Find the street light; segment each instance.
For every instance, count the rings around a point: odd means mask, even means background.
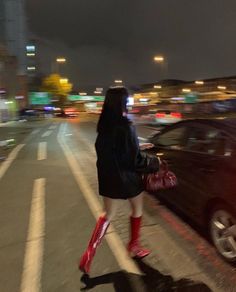
[[[160,56],[155,56],[154,59],[154,61],[159,63],[163,63],[165,59],[163,58],[165,57],[158,55]]]
[[[119,79],[115,80],[115,83],[118,84],[122,84],[124,82],[121,80],[117,80]]]
[[[168,61],[169,60],[165,59],[165,57],[161,55],[157,55],[153,57],[153,59],[155,63],[159,64],[160,68],[161,68],[162,72],[164,78],[167,78],[168,74]]]
[[[53,61],[51,63],[51,70],[52,74],[54,72],[58,74],[60,74],[60,65],[65,64],[67,62],[66,58],[62,57],[59,57],[57,58]]]
[[[56,61],[58,63],[65,63],[66,62],[66,58],[62,57],[61,58],[57,58]]]

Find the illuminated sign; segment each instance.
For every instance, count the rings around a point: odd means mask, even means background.
[[[90,96],[86,95],[88,96],[80,95],[69,95],[68,98],[68,100],[73,101],[104,101],[104,96]]]
[[[29,100],[30,104],[35,105],[47,105],[51,103],[51,98],[49,93],[45,92],[30,92],[29,95]]]
[[[185,103],[196,103],[198,100],[198,95],[194,93],[188,93],[190,94],[185,94]]]

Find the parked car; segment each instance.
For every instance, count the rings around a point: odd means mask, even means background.
[[[215,120],[206,119],[196,120],[186,120],[164,128],[162,131],[149,138],[149,142],[155,144],[154,148],[147,150],[151,155],[158,155],[163,159],[167,161],[172,171],[176,174],[178,181],[178,186],[173,189],[159,191],[157,195],[162,196],[194,222],[208,231],[211,239],[216,248],[223,258],[231,262],[236,262],[236,153],[236,119]]]

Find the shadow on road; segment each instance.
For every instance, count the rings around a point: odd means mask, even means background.
[[[104,284],[112,283],[114,287],[114,291],[125,292],[143,292],[148,291],[157,292],[166,292],[170,291],[183,292],[209,292],[212,290],[208,286],[203,283],[193,281],[185,278],[175,281],[171,276],[162,274],[148,265],[142,260],[136,259],[136,262],[144,275],[140,276],[122,271],[107,274],[92,278],[87,275],[83,275],[80,280],[86,285],[80,290],[83,291],[89,290],[99,285]]]

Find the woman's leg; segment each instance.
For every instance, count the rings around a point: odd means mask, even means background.
[[[116,207],[116,203],[114,199],[109,199],[111,198],[104,197],[104,204],[105,214],[101,215],[98,219],[87,248],[80,260],[79,267],[79,269],[83,272],[88,274],[89,273],[91,264],[97,248],[99,244],[100,244],[113,217],[115,213]]]
[[[143,193],[142,193],[137,196],[133,198],[130,198],[129,201],[132,209],[132,213],[131,216],[136,218],[137,217],[141,217],[143,213]]]
[[[104,208],[105,213],[104,215],[107,219],[110,222],[114,217],[116,212],[117,206],[117,200],[115,199],[113,199],[106,197],[103,198]]]
[[[130,240],[128,246],[128,250],[132,256],[142,258],[146,256],[150,253],[150,251],[141,247],[139,243],[140,233],[141,224],[143,211],[143,193],[142,193],[137,196],[133,198],[129,199],[130,205],[131,203],[132,213],[130,219],[130,234],[131,232]]]

